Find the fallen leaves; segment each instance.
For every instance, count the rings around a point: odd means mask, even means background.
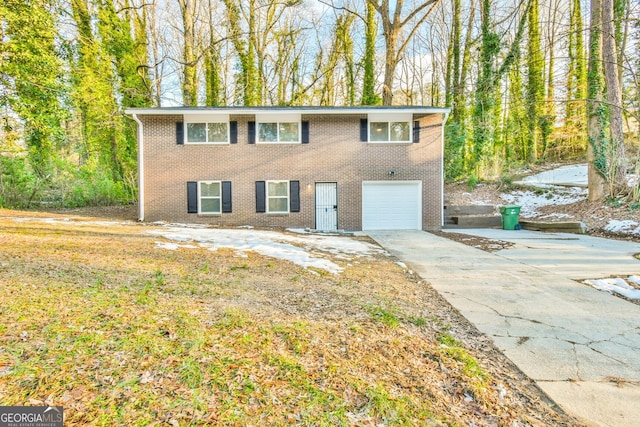
[[[469,424],[482,425],[571,424],[539,400],[535,390],[520,386],[527,379],[504,363],[504,358],[421,280],[383,253],[349,264],[340,276],[316,274],[287,262],[250,253],[240,262],[233,251],[196,249],[156,250],[153,238],[144,232],[149,227],[132,224],[79,226],[70,222],[17,222],[0,217],[0,237],[3,242],[0,275],[0,400],[5,404],[54,404],[65,406],[65,425],[409,425]],[[456,336],[457,342],[444,352],[437,337],[445,330]],[[468,370],[478,356],[477,372]],[[484,383],[476,381],[482,371]]]

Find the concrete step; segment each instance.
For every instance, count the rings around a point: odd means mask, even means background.
[[[502,217],[498,215],[463,215],[461,216],[452,216],[451,218],[456,226],[456,228],[485,228],[502,227]]]
[[[534,231],[555,232],[559,232],[579,234],[586,234],[587,228],[584,223],[577,221],[554,222],[532,221],[527,221],[521,220],[519,222],[523,229]]]
[[[491,215],[497,213],[497,208],[493,205],[453,205],[449,206],[445,206],[444,209],[445,217],[449,217],[467,215]]]

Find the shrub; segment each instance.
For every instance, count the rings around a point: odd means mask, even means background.
[[[479,181],[476,175],[470,175],[467,180],[467,187],[469,191],[469,192],[473,192],[478,185],[479,183]]]
[[[71,208],[87,206],[101,206],[125,204],[131,204],[135,199],[133,189],[124,182],[113,180],[109,173],[101,169],[87,165],[79,168],[66,162],[60,162],[57,166],[57,173],[50,183],[42,199],[42,203],[50,206],[57,207]]]
[[[513,179],[509,176],[501,176],[500,178],[499,189],[505,191],[510,191],[514,189]]]
[[[23,157],[0,157],[0,207],[11,208],[28,208],[34,200],[40,188],[41,181],[37,177],[30,168],[27,159]]]
[[[72,177],[71,182],[59,188],[63,207],[69,207],[92,206],[102,206],[124,204],[130,204],[134,199],[131,192],[124,183],[120,181],[116,182],[109,176],[105,173],[99,170],[83,170],[77,175]]]

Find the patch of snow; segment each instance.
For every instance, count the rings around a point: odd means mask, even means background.
[[[272,231],[260,230],[230,229],[218,229],[180,228],[167,226],[161,229],[147,231],[151,234],[157,235],[176,242],[197,242],[202,247],[215,251],[221,248],[229,248],[244,256],[250,251],[266,256],[287,260],[306,268],[317,268],[336,274],[344,269],[331,261],[322,257],[318,251],[331,254],[342,259],[346,259],[350,256],[369,256],[377,253],[382,254],[386,252],[372,244],[340,236],[308,234],[303,236],[296,236]]]
[[[501,198],[508,204],[521,206],[520,216],[527,218],[535,217],[539,215],[537,209],[545,206],[554,205],[563,205],[575,203],[584,199],[588,193],[587,189],[576,187],[562,188],[564,187],[554,187],[552,192],[539,193],[531,191],[516,191],[506,194],[502,194]]]
[[[160,242],[156,241],[155,244],[156,244],[156,248],[170,250],[176,250],[179,248],[185,248],[190,249],[197,248],[197,246],[191,245],[182,245],[174,243],[166,242]]]
[[[628,280],[631,284],[632,283],[636,285],[640,285],[640,276],[636,276],[635,275],[628,277],[627,281]]]
[[[613,278],[607,279],[587,280],[584,282],[599,290],[624,296],[629,299],[640,300],[640,289],[630,286],[623,278]]]
[[[574,165],[569,165],[546,171],[523,178],[522,182],[530,184],[581,185],[588,185],[588,168],[587,164],[578,164]]]
[[[166,224],[162,224],[163,226],[184,228],[197,229],[203,229],[208,227],[208,226],[204,224],[184,223],[170,223]]]
[[[553,213],[549,214],[542,216],[538,217],[541,219],[550,218],[574,218],[573,216],[569,214],[556,213]]]
[[[293,233],[302,234],[311,234],[311,230],[310,229],[292,228],[287,228],[286,230]]]
[[[604,228],[607,231],[614,233],[636,234],[640,234],[640,225],[636,221],[630,220],[610,220]]]

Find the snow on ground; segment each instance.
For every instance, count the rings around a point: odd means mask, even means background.
[[[545,191],[515,191],[508,194],[502,194],[500,197],[508,204],[521,206],[520,217],[529,218],[537,217],[540,213],[536,210],[544,206],[555,205],[563,205],[575,203],[584,199],[587,194],[587,189],[576,187],[554,187]]]
[[[538,209],[545,206],[554,205],[563,205],[575,203],[587,197],[589,191],[584,187],[588,183],[587,178],[588,170],[586,164],[564,166],[526,177],[516,183],[539,188],[535,191],[515,191],[508,194],[502,194],[501,198],[508,204],[521,206],[520,216],[524,218],[533,218],[540,216]],[[567,214],[546,214],[543,218],[568,218]]]
[[[288,260],[305,268],[316,268],[337,274],[344,269],[330,260],[325,258],[326,254],[331,254],[333,258],[349,261],[355,258],[386,252],[376,245],[339,235],[320,235],[308,233],[299,236],[272,231],[255,230],[250,226],[239,227],[235,229],[213,229],[201,224],[189,224],[156,222],[152,224],[162,228],[147,231],[147,233],[166,238],[169,242],[156,241],[156,247],[164,250],[191,249],[201,247],[214,251],[221,248],[228,248],[236,250],[239,256],[245,256],[249,250],[265,256]],[[127,222],[79,220],[74,218],[34,217],[10,217],[17,222],[35,221],[51,224],[63,224],[67,226],[87,226],[94,225],[107,226],[132,225],[136,223]]]
[[[613,233],[632,234],[640,234],[640,225],[638,222],[631,220],[610,220],[604,228],[605,230]]]
[[[632,300],[640,300],[640,289],[629,285],[628,281],[637,285],[640,281],[640,277],[632,276],[627,279],[617,278],[590,280],[584,282],[599,290],[620,295]]]
[[[178,226],[171,224],[161,229],[148,231],[149,234],[157,235],[176,242],[190,243],[195,242],[200,247],[215,251],[221,248],[228,248],[236,250],[239,256],[245,256],[250,251],[266,256],[288,260],[305,268],[317,268],[336,274],[340,273],[343,268],[324,257],[323,253],[328,253],[340,259],[349,260],[355,257],[368,256],[377,253],[385,253],[378,247],[368,243],[342,236],[328,235],[311,235],[297,236],[273,231],[246,229],[224,229],[192,228],[184,225]],[[157,247],[165,249],[189,248],[195,246],[176,243],[156,242]]]
[[[521,182],[531,185],[541,184],[556,185],[583,186],[588,186],[588,168],[587,164],[577,164],[575,165],[569,165],[546,171],[523,178]]]

